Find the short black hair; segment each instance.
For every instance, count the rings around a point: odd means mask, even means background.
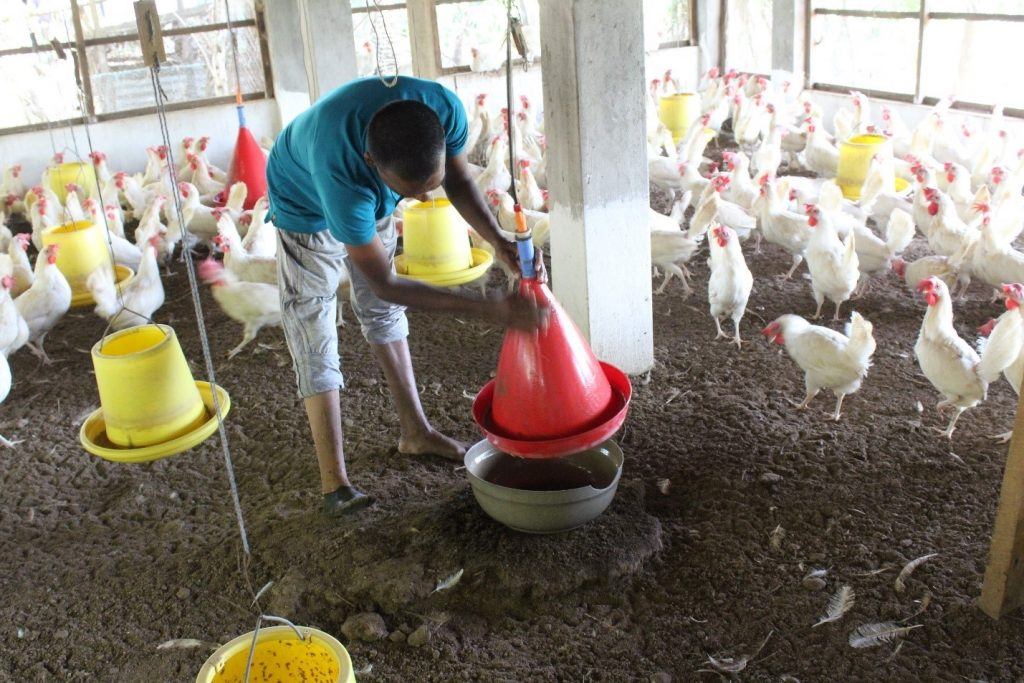
[[[446,146],[445,133],[438,116],[431,108],[421,102],[413,100],[399,100],[386,105],[375,113],[368,127],[366,144],[368,153],[377,165],[395,173],[402,179],[414,182],[427,180],[437,172],[439,159],[443,158]]]

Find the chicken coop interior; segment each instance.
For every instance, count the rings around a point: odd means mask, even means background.
[[[397,681],[1024,681],[1024,351],[1024,4],[1021,0],[3,0],[0,8],[0,442],[0,681],[392,682]]]

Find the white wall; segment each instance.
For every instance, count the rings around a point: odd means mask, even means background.
[[[89,151],[84,126],[65,126],[53,127],[52,135],[45,130],[0,136],[0,165],[22,164],[25,182],[36,183],[55,150],[66,152],[66,161],[74,160],[76,147],[80,156],[85,160]],[[145,148],[161,144],[161,134],[156,114],[90,124],[89,129],[94,150],[106,153],[111,169],[135,172],[143,169],[146,162]],[[224,168],[229,164],[237,135],[238,123],[235,106],[228,104],[168,112],[167,118],[171,140],[175,145],[185,136],[207,136],[211,138],[208,156],[213,163]],[[263,135],[274,136],[279,129],[278,112],[273,100],[258,100],[245,103],[246,124],[258,139]]]

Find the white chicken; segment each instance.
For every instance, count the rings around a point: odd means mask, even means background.
[[[0,180],[0,196],[4,196],[13,195],[19,199],[23,198],[26,193],[26,186],[22,177],[22,164],[15,164],[3,168],[2,180]]]
[[[967,224],[957,215],[955,206],[946,194],[932,188],[925,188],[931,196],[927,211],[930,217],[925,230],[930,248],[937,254],[953,257],[959,257],[968,252],[978,240],[980,232],[974,227]]]
[[[12,377],[9,365],[5,356],[0,353],[0,405],[4,402],[8,396],[12,385]],[[12,441],[0,434],[0,445],[9,448],[13,448],[21,441]]]
[[[998,377],[1000,373],[1016,360],[1024,343],[1024,321],[1018,314],[1003,315],[985,344],[980,356],[954,329],[952,302],[946,284],[936,276],[921,281],[916,289],[924,295],[927,308],[914,350],[920,368],[929,381],[944,397],[936,406],[940,413],[951,408],[953,414],[946,428],[939,431],[947,438],[951,438],[958,418],[967,409],[975,406],[986,398],[988,385]]]
[[[691,225],[697,227],[697,234],[702,234],[714,222],[719,222],[733,229],[741,239],[747,239],[757,225],[757,220],[739,205],[723,199],[721,194],[731,183],[729,175],[716,175],[705,190],[698,206],[691,220]]]
[[[976,278],[996,289],[1001,289],[1003,284],[1024,282],[1024,253],[1016,250],[1008,243],[998,237],[997,228],[991,224],[991,218],[987,216],[982,219],[978,239],[968,252],[967,265],[972,278]]]
[[[481,193],[485,194],[490,190],[507,191],[511,184],[512,179],[507,166],[507,144],[502,136],[495,136],[491,141],[488,154],[488,162],[483,172],[474,180]]]
[[[218,219],[217,226],[219,234],[214,239],[216,246],[224,252],[224,265],[228,272],[238,280],[242,282],[261,282],[277,286],[277,257],[261,257],[252,255],[243,248],[241,238],[233,221],[226,213],[217,212]]]
[[[1022,383],[1024,379],[1024,344],[1022,344],[1021,350],[1013,362],[1003,370],[1003,374],[1014,391],[1019,396]],[[1024,285],[1017,283],[1004,284],[1002,290],[1005,298],[1008,312],[1015,311],[1022,314],[1021,307],[1024,303]],[[992,318],[989,322],[979,328],[979,333],[986,337],[991,335],[999,321]],[[1013,430],[991,437],[1002,443],[1009,442],[1013,434]],[[988,344],[983,342],[979,339],[979,344]]]
[[[857,391],[867,374],[876,345],[872,324],[854,310],[845,331],[845,335],[825,327],[813,325],[797,315],[783,315],[764,328],[762,332],[770,342],[783,345],[791,358],[805,373],[806,396],[802,403],[791,402],[801,410],[806,409],[821,389],[830,389],[837,398],[836,406],[831,418],[838,422],[844,397]]]
[[[228,357],[232,358],[254,339],[264,326],[281,326],[281,311],[279,295],[277,286],[259,282],[240,282],[212,257],[200,262],[198,269],[201,278],[211,286],[214,299],[228,317],[244,325],[243,340],[229,352]]]
[[[851,232],[847,237],[845,242],[840,241],[830,219],[815,205],[807,205],[808,225],[811,229],[811,234],[804,254],[811,277],[811,287],[817,307],[814,318],[821,318],[822,308],[826,298],[835,303],[835,314],[832,320],[840,320],[840,311],[842,303],[848,300],[856,287],[860,276],[859,267],[859,260],[856,252],[855,233]]]
[[[261,197],[256,202],[249,217],[249,226],[242,241],[242,247],[250,254],[257,257],[271,258],[276,256],[277,250],[277,228],[272,222],[267,222],[266,217],[269,210],[269,200],[265,197]]]
[[[811,229],[805,216],[786,209],[777,194],[773,182],[767,177],[763,175],[758,199],[754,203],[754,210],[758,218],[760,231],[766,241],[781,247],[792,255],[792,265],[784,278],[789,280],[803,261],[803,254],[811,235]]]
[[[741,152],[724,151],[722,155],[724,164],[729,172],[730,181],[721,192],[722,198],[736,204],[749,212],[758,196],[758,188],[752,179],[750,173],[750,163],[748,157]]]
[[[13,285],[13,275],[2,273],[0,277],[0,356],[8,357],[22,347],[29,339],[29,330],[27,324],[15,305],[11,295],[11,289]]]
[[[91,220],[101,226],[105,225],[109,226],[109,247],[112,251],[114,262],[128,267],[134,270],[138,270],[142,257],[142,253],[138,247],[123,237],[118,235],[116,231],[119,227],[123,236],[123,225],[120,220],[118,213],[111,206],[103,215],[99,211],[98,205],[94,199],[88,197],[83,204],[83,208],[88,214]]]
[[[211,175],[210,168],[203,157],[194,154],[188,158],[190,167],[193,173],[191,181],[203,196],[211,199],[226,188],[224,183],[216,181]]]
[[[717,338],[731,339],[721,328],[721,318],[730,317],[734,324],[734,341],[739,349],[742,345],[739,324],[744,314],[753,284],[753,277],[746,264],[735,232],[727,226],[715,225],[710,230],[709,248],[710,252],[708,263],[710,270],[708,285],[708,296],[711,314],[716,324]]]
[[[34,280],[34,272],[27,254],[30,240],[30,236],[26,233],[20,233],[13,236],[8,248],[8,255],[12,263],[13,286],[11,292],[13,297],[17,298],[31,286]]]
[[[929,255],[908,263],[902,258],[894,258],[891,262],[891,268],[904,282],[911,290],[915,290],[917,285],[923,280],[933,276],[942,280],[951,291],[960,281],[961,276],[957,265],[949,257],[938,255]]]
[[[527,159],[522,159],[518,161],[519,171],[519,178],[517,181],[517,192],[522,208],[538,211],[541,211],[545,204],[545,198],[535,178],[531,169],[531,161]]]
[[[806,146],[802,154],[801,164],[821,177],[831,178],[836,176],[839,158],[839,150],[829,139],[819,120],[811,118],[807,122],[808,138]]]
[[[240,218],[248,190],[246,183],[238,182],[231,186],[225,206],[221,209],[213,208],[201,203],[199,189],[191,183],[179,183],[179,191],[183,201],[181,209],[188,231],[204,244],[211,245],[218,232],[218,216],[222,213],[226,213],[234,220]],[[176,215],[168,215],[169,222],[176,222]],[[168,213],[173,214],[173,206],[169,203],[167,207]]]
[[[120,330],[150,322],[154,313],[164,304],[165,293],[157,261],[157,253],[161,240],[160,235],[152,235],[144,247],[141,263],[136,274],[120,286],[121,293],[119,298],[114,280],[114,274],[108,266],[101,267],[88,276],[87,285],[96,303],[94,311],[99,317],[107,321],[112,329]]]
[[[28,348],[46,364],[52,363],[44,350],[43,344],[47,334],[70,308],[72,292],[67,280],[56,265],[58,249],[57,244],[50,244],[37,257],[32,286],[15,300],[16,307],[28,326],[29,334]]]
[[[852,231],[856,238],[856,248],[861,276],[859,285],[854,294],[855,297],[863,294],[867,287],[871,277],[890,269],[892,261],[909,246],[916,232],[910,213],[894,208],[886,225],[885,240],[880,239],[873,231],[865,226],[859,226]]]
[[[692,292],[688,279],[689,273],[685,266],[697,252],[705,227],[696,226],[692,223],[686,232],[682,231],[680,227],[685,207],[680,201],[673,206],[671,216],[666,216],[648,208],[648,223],[650,231],[652,266],[660,269],[665,273],[664,278],[656,293],[663,293],[672,277],[679,277],[684,287],[684,298],[689,297]]]

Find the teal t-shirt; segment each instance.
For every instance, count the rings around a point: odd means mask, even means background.
[[[335,89],[293,120],[279,135],[268,158],[267,175],[270,209],[268,216],[278,228],[293,232],[312,233],[328,229],[335,238],[347,244],[362,245],[374,239],[376,221],[390,215],[401,197],[391,190],[364,161],[366,131],[373,115],[388,103],[399,100],[417,100],[435,110],[445,131],[447,154],[451,157],[462,152],[467,140],[468,128],[465,110],[457,95],[436,82],[409,77],[399,77],[397,85],[389,89],[376,77],[355,80]]]

